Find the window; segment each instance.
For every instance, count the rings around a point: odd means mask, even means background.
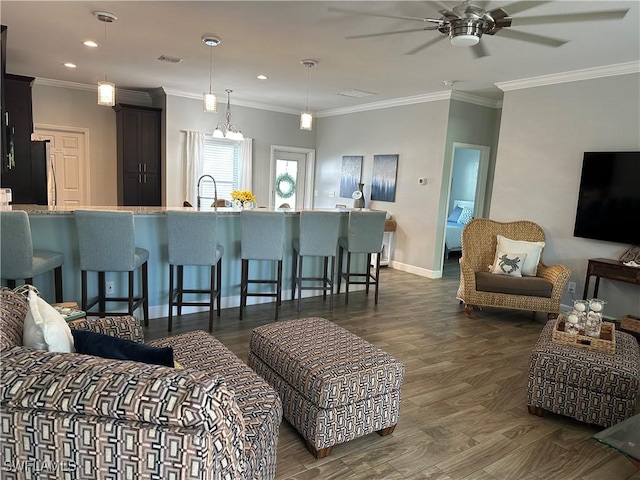
[[[204,144],[203,175],[210,175],[215,179],[217,186],[218,199],[231,200],[231,191],[239,188],[239,159],[240,143],[232,141],[206,138]],[[213,202],[214,194],[214,183],[207,179],[203,179],[201,183],[200,190],[201,197],[209,199]],[[210,204],[203,201],[203,206]]]

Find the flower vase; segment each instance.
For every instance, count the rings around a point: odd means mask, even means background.
[[[364,183],[358,183],[358,190],[355,192],[359,192],[354,197],[354,203],[353,208],[361,208],[361,209],[365,208],[365,202],[363,189],[364,185]]]

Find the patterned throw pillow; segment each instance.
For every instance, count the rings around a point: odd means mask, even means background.
[[[472,218],[473,220],[473,215],[474,213],[473,208],[469,207],[463,207],[462,211],[457,221],[457,223],[461,224],[462,225],[466,225]]]
[[[497,247],[496,251],[521,252],[528,254],[526,260],[523,260],[523,265],[521,265],[522,275],[527,276],[536,276],[538,266],[542,251],[545,245],[544,241],[534,242],[519,240],[513,240],[501,235],[497,235]]]
[[[527,253],[512,253],[501,251],[497,251],[494,263],[491,267],[491,273],[518,277],[522,277],[521,268],[527,256]]]

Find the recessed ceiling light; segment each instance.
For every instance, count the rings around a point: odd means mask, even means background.
[[[257,76],[257,79],[261,80],[265,80],[269,78],[265,75],[261,74]]]
[[[64,66],[68,68],[75,68],[77,67],[74,63],[66,62],[68,63],[64,63]]]
[[[92,48],[96,48],[99,46],[96,42],[89,40],[82,42],[85,46]]]

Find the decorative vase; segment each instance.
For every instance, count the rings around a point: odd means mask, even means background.
[[[365,208],[365,204],[364,195],[363,191],[364,183],[358,183],[358,190],[354,192],[353,196],[354,200],[354,204],[353,207],[356,208]]]

